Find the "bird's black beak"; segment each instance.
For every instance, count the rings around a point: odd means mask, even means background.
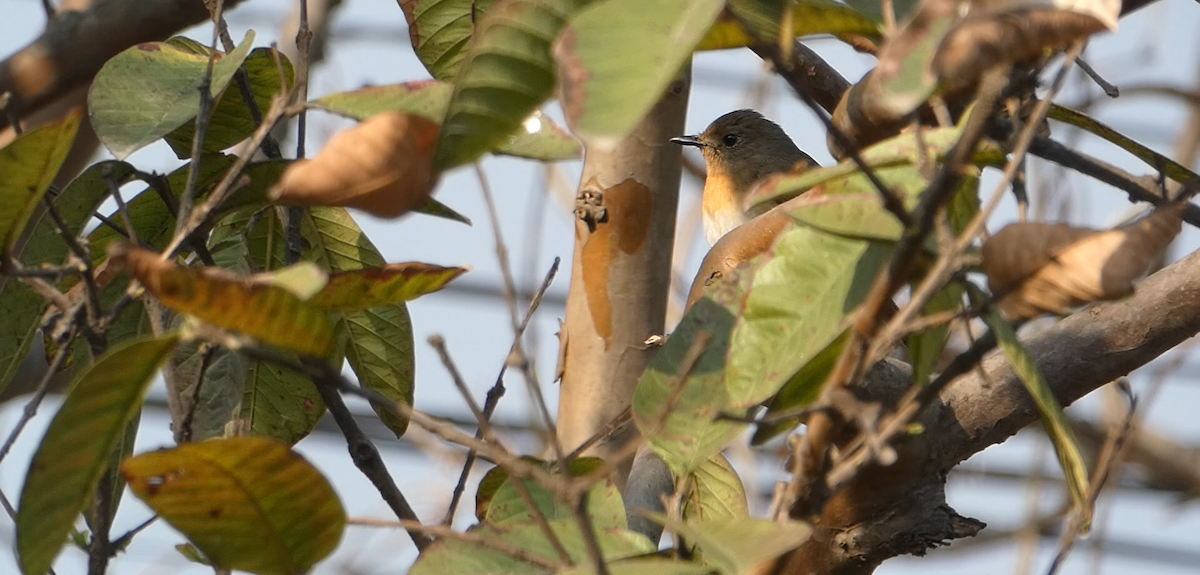
[[[706,147],[709,145],[700,140],[698,136],[684,136],[680,137],[671,138],[670,142],[685,146]]]

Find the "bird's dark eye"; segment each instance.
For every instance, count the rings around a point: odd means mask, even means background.
[[[738,143],[740,139],[739,135],[730,133],[722,137],[722,142],[724,145],[732,147]]]

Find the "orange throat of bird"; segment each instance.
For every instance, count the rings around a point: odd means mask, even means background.
[[[741,204],[741,200],[735,192],[736,186],[730,177],[723,176],[709,176],[706,180],[703,193],[702,206],[704,230],[706,239],[710,246],[716,243],[722,236],[750,219],[750,215],[746,213]]]

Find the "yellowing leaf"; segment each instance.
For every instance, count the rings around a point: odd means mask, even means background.
[[[723,573],[738,574],[749,573],[754,567],[799,546],[811,536],[812,529],[808,524],[794,521],[783,523],[762,519],[716,520],[685,523],[657,513],[643,513],[646,517],[695,544],[702,552],[707,561]]]
[[[748,46],[751,41],[741,26],[739,19],[747,23],[760,38],[769,42],[777,40],[780,33],[779,23],[783,17],[785,3],[778,0],[730,0],[726,11],[712,26],[695,50],[713,50]],[[824,0],[800,0],[792,3],[792,18],[791,29],[795,37],[819,34],[858,34],[872,37],[880,35],[880,26],[846,5]]]
[[[432,169],[432,157],[439,130],[436,123],[417,115],[386,112],[371,117],[360,124],[333,137],[314,159],[307,161],[298,161],[286,170],[278,185],[269,191],[271,201],[284,205],[353,207],[379,217],[394,218],[404,214],[425,203],[439,179]]]
[[[30,464],[22,491],[16,520],[17,530],[16,545],[22,571],[27,575],[42,575],[46,573],[64,543],[79,513],[86,507],[105,469],[111,455],[125,433],[127,422],[140,410],[143,397],[156,372],[178,342],[178,335],[171,334],[160,338],[138,340],[112,349],[75,380],[63,404],[51,422]]]
[[[333,340],[331,328],[324,313],[306,304],[287,289],[261,282],[249,281],[218,268],[187,268],[159,260],[158,253],[118,243],[118,248],[113,250],[113,259],[164,305],[176,311],[189,314],[216,326],[250,336],[267,344],[315,357],[327,357],[333,350]]]
[[[1100,231],[1053,223],[1018,223],[1007,226],[988,240],[983,247],[983,266],[988,278],[989,288],[999,300],[997,306],[1010,319],[1030,318],[1046,313],[1065,315],[1073,308],[1094,301],[1124,297],[1133,291],[1133,282],[1145,274],[1156,256],[1162,253],[1181,230],[1182,215],[1186,202],[1176,201],[1129,225],[1112,230]]]
[[[747,497],[741,480],[724,454],[718,453],[702,464],[692,474],[691,487],[683,504],[682,515],[685,521],[723,520],[746,519],[749,515]]]
[[[405,302],[438,290],[468,270],[463,267],[444,267],[421,263],[409,262],[386,265],[382,267],[336,272],[329,275],[329,283],[308,302],[311,306],[332,311],[356,311],[385,305]]]
[[[245,437],[201,442],[135,456],[122,464],[122,472],[134,494],[183,534],[216,566],[267,575],[299,575],[337,548],[345,526],[345,511],[329,483],[313,466],[285,445],[263,437]]]
[[[75,108],[58,120],[22,135],[8,145],[0,149],[0,247],[5,253],[13,250],[18,238],[56,175],[74,141],[82,113],[79,108]]]

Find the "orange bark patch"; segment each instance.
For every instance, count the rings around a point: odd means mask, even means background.
[[[584,241],[581,257],[582,275],[589,310],[595,330],[605,341],[605,349],[609,347],[612,330],[611,303],[609,297],[609,270],[620,252],[630,256],[643,248],[649,233],[653,211],[653,202],[649,188],[631,178],[603,191],[603,205],[606,211],[606,216],[603,221],[597,223],[594,231],[588,237],[576,239]],[[585,187],[598,187],[592,179]]]

